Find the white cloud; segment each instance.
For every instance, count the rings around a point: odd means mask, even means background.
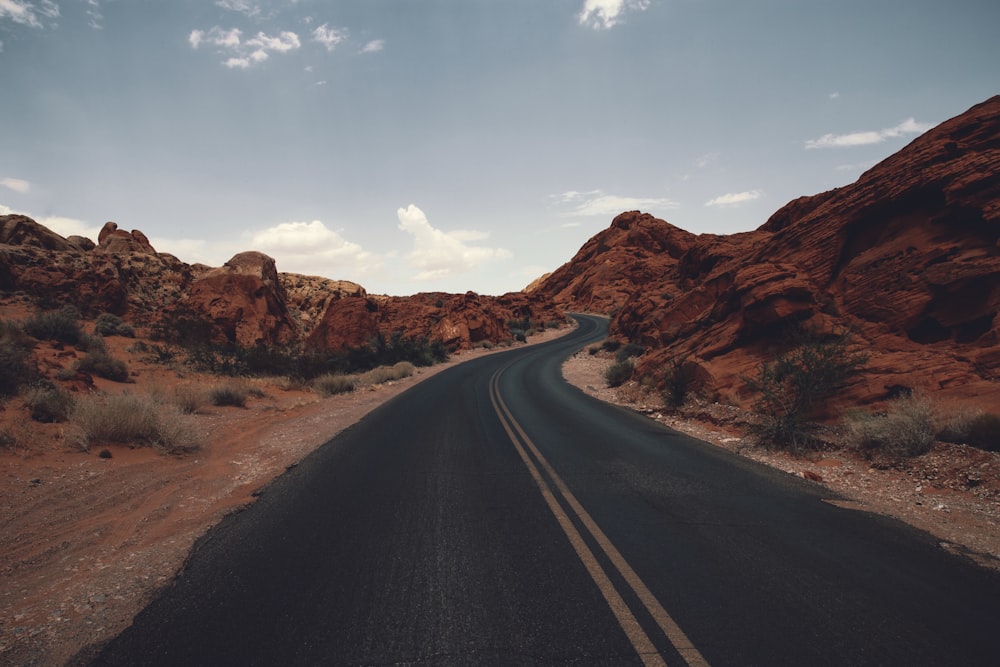
[[[103,14],[102,14],[99,0],[87,0],[87,7],[85,11],[89,19],[88,23],[91,28],[99,30],[103,28]]]
[[[275,258],[279,271],[312,274],[337,279],[349,279],[381,268],[381,260],[358,244],[346,240],[337,231],[329,229],[322,221],[314,220],[310,222],[285,222],[253,233],[249,240],[251,247]]]
[[[714,198],[706,202],[704,206],[735,206],[753,200],[759,199],[764,194],[759,190],[754,190],[735,193],[728,193]]]
[[[621,22],[621,15],[625,10],[638,11],[643,11],[649,8],[652,0],[585,0],[584,6],[578,17],[579,24],[590,27],[596,30],[609,29]]]
[[[887,139],[900,137],[905,135],[920,134],[932,128],[932,124],[916,122],[914,118],[908,118],[896,126],[877,131],[865,131],[839,135],[827,134],[817,139],[807,140],[805,144],[806,149],[852,147],[870,145],[881,143]]]
[[[4,205],[0,204],[0,215],[10,215],[14,213],[14,211],[8,207]]]
[[[262,51],[274,51],[283,53],[300,48],[301,42],[297,34],[290,31],[281,31],[276,37],[269,36],[262,32],[258,32],[256,36],[246,42],[246,46],[255,47]]]
[[[43,28],[42,18],[54,19],[60,16],[59,6],[50,0],[41,0],[41,2],[29,2],[25,0],[0,0],[0,19],[7,18],[16,23],[34,28]]]
[[[443,278],[471,271],[483,262],[495,259],[509,258],[511,254],[504,249],[470,245],[466,242],[486,240],[489,234],[462,230],[447,232],[432,227],[421,209],[412,204],[405,208],[397,209],[399,229],[413,236],[413,249],[406,257],[408,266],[419,271],[412,279],[423,281]]]
[[[553,196],[557,204],[574,206],[566,215],[591,216],[615,216],[622,212],[634,210],[659,210],[674,209],[678,207],[678,203],[668,198],[649,198],[608,195],[599,190],[587,192],[570,191]]]
[[[699,157],[695,162],[696,166],[700,169],[704,169],[717,161],[721,154],[718,152],[710,152]]]
[[[385,39],[376,39],[378,40],[373,40],[364,45],[361,50],[361,53],[375,53],[384,50],[385,44]]]
[[[327,23],[325,23],[313,30],[313,39],[326,47],[328,51],[332,51],[336,46],[344,41],[348,38],[348,30],[341,28],[329,28]]]
[[[64,237],[75,236],[82,236],[90,239],[96,243],[100,231],[103,225],[94,225],[88,222],[72,218],[57,216],[51,216],[42,218],[33,218],[37,222],[60,235]]]
[[[241,29],[235,28],[226,30],[216,26],[207,31],[192,30],[188,38],[189,43],[193,49],[199,49],[202,44],[209,44],[219,48],[220,52],[228,56],[223,59],[222,64],[229,68],[245,69],[269,59],[271,53],[287,53],[301,47],[301,41],[298,35],[291,31],[281,31],[274,36],[261,32],[244,41]]]
[[[30,182],[22,179],[12,178],[4,178],[0,180],[0,185],[16,192],[22,193],[26,193],[30,190],[31,186]]]
[[[828,95],[829,100],[835,100],[840,98],[840,93],[835,91]]]
[[[262,11],[259,4],[242,0],[216,0],[215,5],[226,10],[241,13],[251,18],[254,18],[260,15]]]

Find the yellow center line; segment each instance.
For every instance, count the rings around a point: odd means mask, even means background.
[[[498,381],[503,368],[491,378],[490,395],[494,409],[516,450],[535,481],[549,507],[631,642],[646,665],[665,665],[664,661],[609,578],[562,507],[525,448],[529,450],[551,479],[557,490],[641,602],[667,638],[690,667],[708,667],[708,663],[613,544],[579,502],[515,419],[499,393]]]

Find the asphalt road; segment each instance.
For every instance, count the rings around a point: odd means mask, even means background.
[[[566,356],[605,335],[605,321],[581,316],[579,330],[561,339],[468,362],[430,378],[370,414],[272,484],[251,508],[226,519],[199,542],[183,574],[92,662],[96,665],[763,665],[1000,665],[1000,577],[944,552],[933,538],[894,521],[830,505],[823,488],[744,460],[621,409],[592,400],[560,379],[559,365]]]

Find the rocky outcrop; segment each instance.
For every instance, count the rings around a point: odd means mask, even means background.
[[[568,308],[613,311],[612,333],[652,348],[640,363],[640,372],[657,375],[669,359],[683,357],[697,363],[714,390],[738,402],[744,399],[741,377],[774,352],[783,331],[799,323],[821,330],[848,329],[871,354],[868,371],[849,388],[852,401],[875,401],[906,385],[965,403],[1000,405],[1000,103],[997,96],[925,134],[866,173],[855,184],[788,203],[756,231],[726,237],[681,233],[669,223],[633,212],[617,217],[610,228],[594,237],[571,262],[545,280],[538,289]],[[626,235],[639,222],[646,235]],[[665,249],[662,239],[674,241]]]
[[[131,232],[118,229],[118,225],[113,222],[107,222],[100,232],[97,245],[98,249],[110,253],[124,253],[133,254],[137,253],[148,254],[156,254],[147,237],[141,231],[135,230]]]
[[[74,248],[67,240],[26,216],[14,214],[10,215],[0,216],[0,244],[14,246],[31,247],[54,251],[68,251]]]
[[[298,340],[298,329],[288,311],[286,294],[278,276],[274,259],[260,252],[245,252],[236,255],[221,267],[206,272],[193,281],[189,291],[179,302],[178,309],[211,323],[215,342],[236,344],[242,347],[269,346],[285,346]]]

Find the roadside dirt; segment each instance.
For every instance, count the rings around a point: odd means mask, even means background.
[[[831,502],[842,507],[892,516],[935,536],[942,549],[970,558],[982,566],[1000,570],[1000,453],[988,452],[963,445],[936,442],[930,452],[915,458],[885,466],[868,461],[856,452],[843,446],[833,446],[799,455],[757,447],[744,434],[749,415],[734,407],[695,400],[681,411],[669,412],[655,393],[647,393],[632,381],[617,389],[608,389],[603,374],[614,358],[580,351],[564,364],[563,373],[568,381],[594,397],[636,410],[669,427],[785,472],[810,480],[831,490]],[[834,495],[842,496],[848,500],[833,499]]]
[[[65,424],[37,424],[12,400],[0,412],[0,429],[13,434],[16,444],[0,447],[0,665],[63,665],[83,648],[113,638],[178,573],[196,539],[227,514],[253,503],[253,494],[325,442],[388,399],[456,364],[491,352],[477,349],[403,380],[325,399],[305,390],[284,388],[280,381],[252,381],[263,397],[250,399],[245,409],[207,407],[191,418],[203,448],[186,456],[167,456],[145,448],[107,447],[112,458],[100,458],[98,447],[84,453],[72,445],[73,435]],[[634,408],[672,427],[793,474],[816,480],[849,499],[847,506],[894,515],[940,538],[942,547],[1000,570],[1000,455],[942,443],[907,469],[878,470],[846,451],[821,452],[806,458],[753,449],[739,432],[739,415],[725,406],[700,405],[681,415],[667,415],[653,398],[634,387],[607,390],[602,375],[610,360],[581,353],[564,364],[563,373],[570,382],[598,398]],[[129,339],[111,339],[114,356],[128,360],[134,381],[124,386],[97,380],[97,390],[163,394],[184,383],[216,383],[220,380],[144,362],[128,352]],[[566,329],[531,337],[532,344],[563,335]],[[55,364],[65,352],[54,348],[49,352]]]

